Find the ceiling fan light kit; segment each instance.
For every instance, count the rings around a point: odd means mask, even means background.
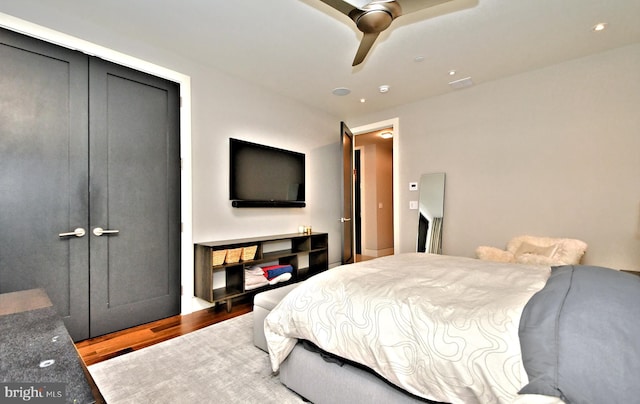
[[[363,62],[376,40],[380,33],[387,29],[395,19],[408,13],[440,4],[452,0],[374,0],[361,7],[357,7],[342,0],[321,0],[321,1],[352,19],[358,29],[364,34],[355,57],[352,66],[356,66]],[[406,5],[404,11],[402,5]]]

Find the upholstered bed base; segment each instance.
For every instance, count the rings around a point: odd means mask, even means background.
[[[368,404],[381,403],[379,404],[428,403],[432,402],[412,395],[390,384],[370,371],[346,363],[341,365],[327,361],[318,354],[305,349],[302,343],[298,343],[280,367],[280,381],[290,389],[315,404],[329,403],[333,404],[344,403],[355,404],[359,403]]]

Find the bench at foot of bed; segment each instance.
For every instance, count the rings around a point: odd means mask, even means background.
[[[273,308],[293,289],[298,286],[298,283],[292,283],[292,284],[269,290],[256,294],[254,298],[253,311],[253,337],[254,345],[266,352],[268,352],[267,343],[264,334],[264,320]]]

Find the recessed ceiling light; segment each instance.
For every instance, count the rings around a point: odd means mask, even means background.
[[[388,131],[380,134],[380,137],[384,139],[388,139],[393,137],[393,133]]]
[[[365,103],[366,101],[366,99],[365,98],[361,98],[360,101],[361,103]]]
[[[379,86],[379,92],[381,93],[385,93],[389,91],[390,87],[389,85],[383,85]]]
[[[341,87],[340,87],[332,90],[332,93],[337,96],[344,96],[350,94],[351,90],[347,88]]]
[[[452,76],[456,74],[456,70],[449,70],[448,75]]]
[[[605,30],[607,27],[607,23],[599,23],[595,25],[592,28],[593,31],[597,32]]]
[[[423,56],[417,56],[414,58],[414,62],[423,62],[425,59],[425,57]]]

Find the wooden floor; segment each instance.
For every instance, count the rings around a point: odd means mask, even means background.
[[[87,366],[149,346],[199,329],[252,311],[252,301],[233,303],[231,312],[227,312],[225,305],[218,305],[214,308],[197,311],[186,315],[180,315],[161,320],[76,343],[77,350]]]

